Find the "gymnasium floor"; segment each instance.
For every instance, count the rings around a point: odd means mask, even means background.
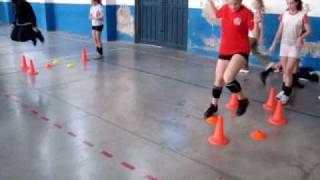
[[[261,84],[258,78],[258,73],[261,69],[254,67],[248,75],[238,75],[251,102],[248,112],[243,117],[235,117],[233,113],[222,107],[230,100],[230,94],[225,88],[221,102],[220,114],[224,116],[225,132],[231,141],[229,145],[222,147],[208,145],[207,139],[214,131],[214,127],[207,124],[201,116],[209,104],[211,96],[211,85],[215,63],[213,59],[189,54],[185,52],[139,44],[119,42],[111,42],[104,44],[105,56],[104,62],[90,61],[87,66],[83,66],[80,61],[81,48],[88,47],[89,57],[94,56],[94,46],[90,39],[56,32],[45,33],[46,43],[33,47],[30,43],[14,43],[9,38],[9,27],[0,24],[0,180],[7,180],[165,180],[320,180],[320,101],[316,100],[320,92],[319,84],[304,82],[307,88],[294,91],[294,98],[284,111],[289,123],[286,127],[276,127],[268,124],[266,120],[271,114],[264,111],[261,106],[267,98],[269,88],[273,86],[280,88],[280,74],[275,74],[269,79],[266,87]],[[39,72],[39,76],[31,77],[20,71],[20,61],[22,54],[33,59]],[[268,135],[268,140],[261,142],[252,141],[249,133],[258,129],[264,130]],[[50,70],[45,69],[44,64],[58,58],[63,63]],[[66,68],[67,63],[74,63],[75,67],[71,69]]]

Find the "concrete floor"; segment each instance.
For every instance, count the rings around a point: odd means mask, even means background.
[[[259,81],[258,76],[259,68],[253,68],[249,75],[240,75],[239,79],[242,83],[251,101],[251,106],[243,117],[238,118],[222,107],[219,112],[225,117],[225,132],[231,140],[230,144],[224,147],[213,147],[208,144],[207,138],[214,132],[214,128],[206,124],[202,118],[202,114],[209,104],[215,63],[212,59],[188,54],[184,52],[144,45],[115,42],[104,44],[106,57],[104,62],[91,61],[85,68],[79,60],[82,47],[87,47],[91,57],[94,55],[94,46],[89,39],[61,33],[46,33],[46,43],[34,47],[29,43],[16,43],[9,40],[9,26],[0,25],[0,180],[7,180],[124,180],[128,179],[141,180],[214,180],[218,179],[233,180],[320,180],[320,102],[316,99],[320,91],[319,84],[306,83],[306,89],[294,91],[294,97],[290,105],[286,107],[286,117],[289,121],[289,125],[284,127],[273,127],[266,122],[268,115],[261,107],[267,96],[268,89],[272,86],[280,87],[279,75],[275,74],[267,81],[269,85],[265,88]],[[33,78],[20,71],[19,67],[22,54],[34,60],[39,71],[39,75]],[[262,129],[269,135],[265,142],[253,142],[248,134],[257,129]],[[44,64],[58,58],[64,63],[49,70],[43,68]],[[229,92],[225,91],[220,105],[226,104],[230,97]],[[66,68],[66,63],[74,63],[75,67],[71,70]]]

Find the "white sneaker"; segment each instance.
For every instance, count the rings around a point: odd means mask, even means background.
[[[276,96],[276,98],[280,100],[284,94],[284,91],[280,91]]]
[[[287,104],[289,100],[289,96],[285,95],[286,94],[283,94],[280,99],[280,100],[283,105]]]
[[[104,56],[102,55],[98,55],[93,59],[96,60],[100,60],[104,58]]]
[[[271,62],[265,67],[265,70],[267,70],[273,66],[274,64],[275,63]]]
[[[240,69],[239,73],[240,72],[241,73],[248,74],[249,73],[249,69]]]

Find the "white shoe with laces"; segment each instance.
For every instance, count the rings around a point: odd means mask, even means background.
[[[284,91],[280,91],[276,96],[277,99],[280,100],[282,96],[283,94],[284,96]]]
[[[287,104],[290,98],[288,97],[290,96],[288,96],[284,94],[283,94],[280,99],[280,100],[283,105]]]

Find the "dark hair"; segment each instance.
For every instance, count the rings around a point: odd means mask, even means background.
[[[12,3],[15,4],[20,4],[26,0],[12,0]]]
[[[101,0],[93,0],[95,1],[100,4],[101,4]]]
[[[302,0],[295,0],[296,3],[297,1],[297,9],[298,11],[302,11],[303,9],[303,4]]]

